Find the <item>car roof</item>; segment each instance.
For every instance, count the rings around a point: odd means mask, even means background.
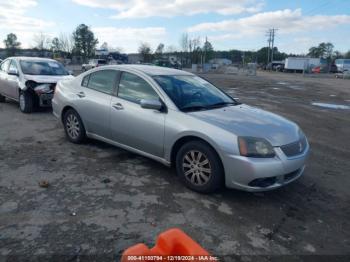
[[[125,69],[129,69],[144,73],[145,74],[152,76],[157,75],[192,75],[194,74],[185,71],[169,68],[162,67],[150,65],[145,65],[129,64],[126,64],[122,65],[115,65],[105,66],[102,68],[108,68],[120,70]]]
[[[14,59],[18,61],[40,61],[53,62],[57,62],[57,61],[52,59],[39,57],[29,57],[20,56],[16,57],[9,57],[9,59]]]

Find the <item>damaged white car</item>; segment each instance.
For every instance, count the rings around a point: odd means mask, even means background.
[[[35,107],[50,107],[56,85],[59,80],[69,79],[73,78],[61,63],[51,59],[28,57],[9,57],[0,64],[0,102],[5,102],[5,98],[11,99],[19,102],[20,110],[25,113],[31,113]]]

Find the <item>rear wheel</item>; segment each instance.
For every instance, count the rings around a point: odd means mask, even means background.
[[[183,145],[178,152],[176,158],[176,170],[183,183],[192,190],[202,193],[211,193],[222,187],[224,180],[224,173],[220,159],[216,152],[207,144],[201,141],[192,141]]]
[[[27,92],[20,92],[19,99],[19,104],[20,110],[24,113],[31,113],[33,111],[33,107],[34,101],[32,94],[31,94]]]
[[[75,110],[71,109],[69,109],[64,115],[63,122],[66,135],[69,141],[73,143],[77,143],[77,144],[81,143],[85,140],[86,136],[86,132],[82,121],[79,115]]]
[[[0,94],[0,103],[2,103],[6,102],[6,98]]]

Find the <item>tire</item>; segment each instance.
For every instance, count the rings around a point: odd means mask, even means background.
[[[68,140],[73,143],[78,144],[82,143],[86,138],[86,131],[82,121],[79,115],[75,110],[71,109],[69,109],[64,115],[63,119],[63,123],[66,135]]]
[[[26,113],[31,113],[33,110],[34,100],[32,94],[31,94],[27,92],[20,92],[19,99],[19,107],[21,111],[21,112]]]
[[[0,103],[2,103],[6,102],[6,98],[0,94]]]
[[[196,140],[198,141],[191,141],[183,145],[178,152],[176,156],[176,170],[178,175],[184,184],[189,188],[200,193],[213,193],[222,187],[224,183],[224,171],[219,157],[213,148],[204,142]]]

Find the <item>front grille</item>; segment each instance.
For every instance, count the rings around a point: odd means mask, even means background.
[[[270,186],[276,183],[277,178],[275,177],[266,177],[268,178],[263,178],[255,179],[248,184],[248,185],[252,187],[256,187],[265,188]]]
[[[56,83],[54,83],[50,85],[50,89],[54,92],[56,87]]]
[[[305,137],[295,142],[287,145],[281,146],[281,149],[287,157],[291,157],[296,156],[302,154],[305,150],[307,146],[307,142]]]

